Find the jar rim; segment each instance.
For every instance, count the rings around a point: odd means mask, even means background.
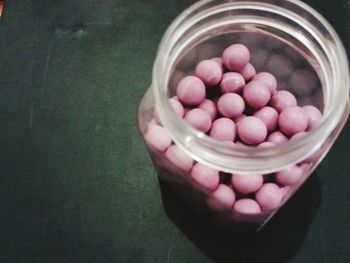
[[[327,85],[343,85],[342,93],[333,98],[337,106],[327,111],[323,121],[318,128],[311,131],[305,136],[283,144],[260,148],[230,144],[216,140],[193,128],[174,113],[168,101],[165,87],[167,86],[169,77],[169,62],[172,50],[177,40],[185,30],[202,18],[221,8],[247,8],[251,9],[258,8],[275,12],[284,17],[291,12],[277,5],[270,4],[265,1],[233,1],[201,0],[188,8],[179,15],[168,28],[161,41],[153,69],[153,75],[152,88],[155,96],[156,106],[163,124],[169,131],[174,141],[196,160],[226,172],[250,173],[255,172],[273,172],[294,163],[298,163],[315,152],[339,125],[340,120],[347,118],[349,111],[349,76],[347,56],[343,45],[334,29],[318,12],[306,4],[297,0],[283,0],[308,13],[320,23],[331,39],[321,39],[323,47],[329,53],[335,56],[332,66],[335,67],[333,81],[329,80]],[[298,22],[315,34],[319,34],[308,20],[301,18]],[[206,8],[207,5],[214,5],[210,8]]]

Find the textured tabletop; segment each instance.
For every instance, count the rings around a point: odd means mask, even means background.
[[[14,1],[8,0],[6,4],[0,26],[0,231],[0,262],[100,262],[136,263],[169,262],[176,263],[239,262],[350,263],[350,124],[346,126],[339,138],[316,172],[260,234],[227,233],[214,228],[199,215],[180,201],[164,186],[160,186],[151,161],[139,136],[136,124],[137,106],[146,88],[150,84],[152,65],[160,38],[171,21],[193,1],[129,0],[22,0]],[[309,0],[308,3],[324,15],[336,29],[349,53],[350,37],[350,7],[346,0]]]

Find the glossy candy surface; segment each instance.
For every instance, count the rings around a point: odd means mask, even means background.
[[[237,131],[238,131],[238,135],[243,142],[249,145],[254,145],[259,144],[265,140],[267,134],[267,130],[266,126],[263,121],[256,117],[252,116],[244,118],[239,122],[239,123]]]
[[[188,76],[184,78],[178,83],[177,90],[177,95],[180,101],[185,104],[188,105],[194,106],[199,104],[204,100],[206,93],[205,85],[202,80],[201,81],[198,77],[192,76]]]
[[[322,120],[322,113],[313,105],[301,104],[306,106],[300,107],[296,96],[290,91],[297,90],[296,84],[300,84],[302,89],[307,88],[301,81],[303,76],[312,76],[310,72],[300,72],[292,75],[291,83],[295,86],[289,89],[287,80],[280,82],[277,77],[284,77],[291,70],[290,59],[285,59],[273,54],[269,56],[265,53],[269,71],[257,72],[253,63],[250,63],[250,53],[246,46],[239,44],[233,44],[224,50],[221,57],[216,57],[200,60],[194,70],[194,75],[184,76],[178,83],[175,95],[169,101],[174,111],[193,127],[210,137],[229,144],[269,149],[268,148],[307,136],[309,132],[320,124]],[[281,206],[283,200],[296,188],[304,177],[310,157],[299,164],[291,165],[284,169],[267,174],[227,174],[203,164],[197,160],[193,160],[191,156],[173,142],[170,135],[162,125],[158,113],[154,109],[154,116],[144,136],[145,140],[150,147],[162,153],[168,161],[185,175],[192,185],[205,194],[204,202],[210,210],[222,213],[233,214],[233,220],[243,220],[271,213]],[[274,69],[273,65],[284,60],[289,62],[278,69]],[[310,79],[310,89],[314,89],[316,79]],[[236,217],[234,213],[250,216]],[[305,93],[299,91],[297,95],[308,94],[307,89]]]
[[[212,60],[202,60],[197,66],[195,70],[195,72],[196,76],[202,80],[207,86],[214,86],[218,84],[221,80],[222,76],[222,67],[216,62]]]
[[[245,108],[245,104],[243,99],[240,95],[233,93],[227,93],[222,95],[219,99],[217,103],[217,107],[219,112],[222,116],[230,118],[234,118],[240,116],[243,112]]]
[[[223,61],[223,63],[228,70],[237,71],[241,70],[249,63],[250,57],[250,53],[247,47],[241,44],[233,44],[225,49],[222,55]]]

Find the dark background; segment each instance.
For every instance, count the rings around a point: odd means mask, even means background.
[[[228,233],[211,227],[204,219],[174,197],[163,185],[160,189],[152,163],[140,139],[136,125],[136,112],[138,103],[151,81],[152,65],[160,38],[171,21],[193,1],[129,0],[20,0],[6,1],[5,12],[0,27],[0,262],[195,262],[311,262],[350,263],[350,134],[350,124],[347,125],[331,151],[308,182],[268,225],[263,231],[257,234]],[[346,0],[305,0],[327,18],[339,34],[349,53],[350,35],[350,8]]]

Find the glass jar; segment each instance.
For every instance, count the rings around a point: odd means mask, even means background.
[[[349,112],[349,75],[347,58],[342,43],[334,30],[324,18],[309,6],[301,2],[293,0],[280,0],[238,1],[201,0],[188,8],[173,21],[162,38],[154,65],[152,84],[140,102],[138,114],[138,125],[150,155],[161,179],[192,205],[222,225],[240,229],[260,229],[298,189],[310,175],[331,147],[346,122]],[[266,147],[247,146],[237,142],[228,143],[219,141],[193,128],[176,113],[169,99],[175,95],[178,82],[186,75],[191,75],[198,62],[202,60],[221,56],[224,49],[233,43],[241,43],[247,46],[251,53],[251,62],[258,72],[267,71],[273,73],[277,80],[279,90],[288,90],[296,96],[299,105],[313,105],[321,111],[323,116],[320,124],[303,136],[287,140],[287,142]],[[233,182],[238,176],[244,179],[262,176],[264,185],[252,192],[243,193],[237,190]],[[274,186],[270,189],[265,189],[265,194],[258,201],[260,212],[243,212],[234,208],[238,201],[244,199],[255,200],[262,187],[269,184]],[[192,175],[194,165],[201,165],[209,168],[213,176],[210,180],[219,182],[208,185],[195,179]],[[295,182],[288,182],[278,179],[278,174],[286,173],[293,168],[303,172]]]

